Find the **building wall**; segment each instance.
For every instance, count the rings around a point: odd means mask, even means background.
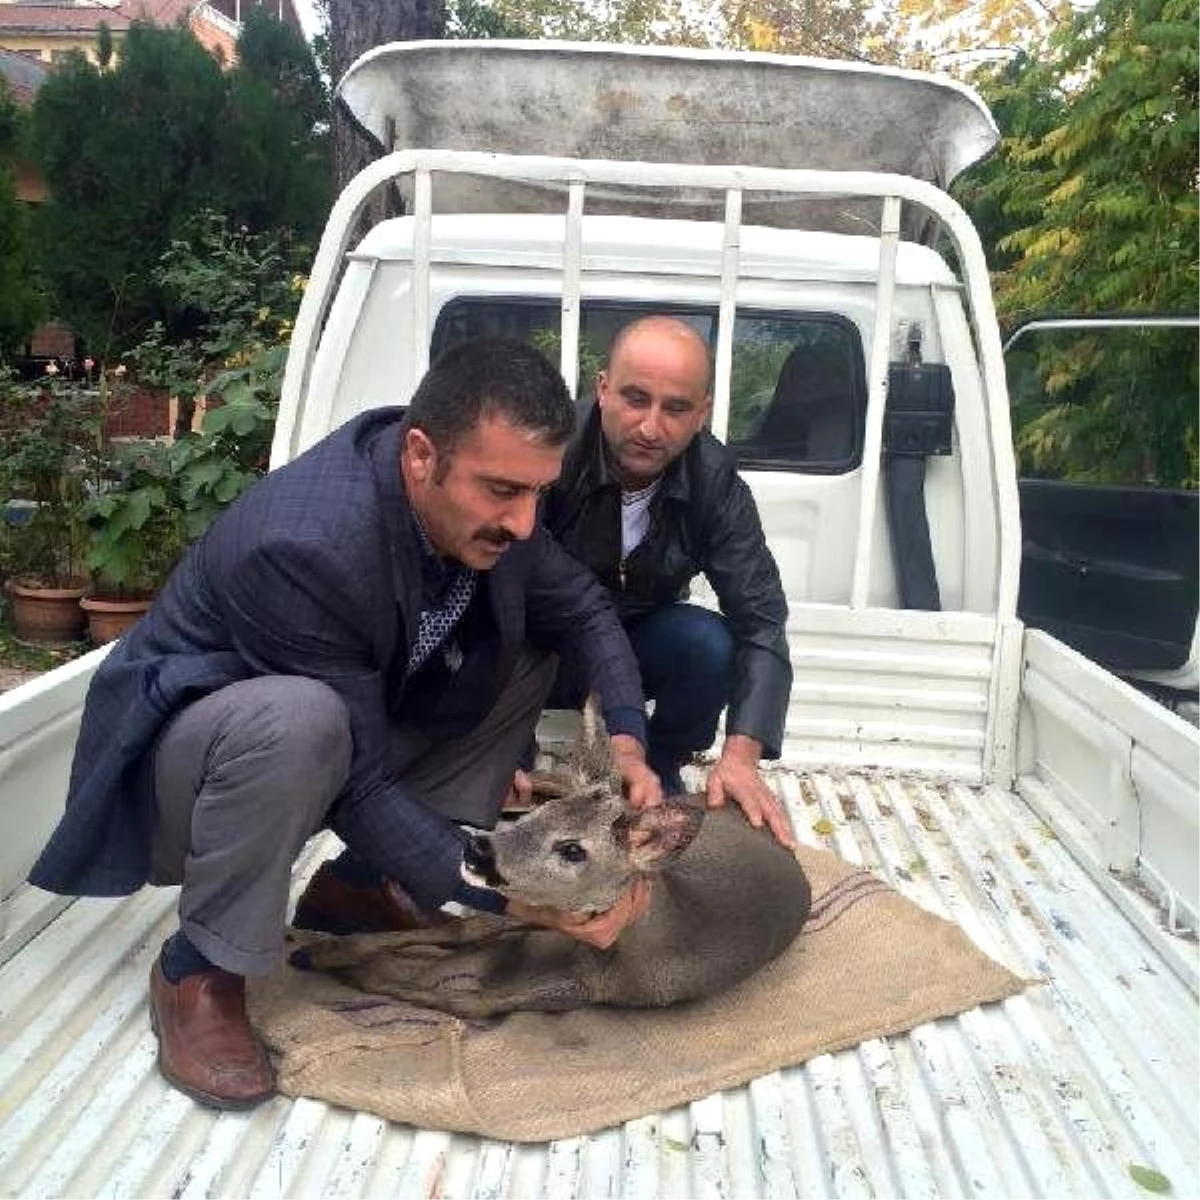
[[[115,405],[110,413],[106,426],[106,432],[109,437],[126,438],[168,438],[173,432],[174,405],[164,390],[138,386]]]
[[[81,50],[91,62],[96,62],[96,34],[89,31],[81,34],[53,32],[36,33],[10,32],[0,30],[0,43],[4,48],[28,55],[47,63],[58,62],[73,50]],[[119,41],[121,33],[114,30],[114,42]]]

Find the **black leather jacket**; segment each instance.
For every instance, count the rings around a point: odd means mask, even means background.
[[[577,439],[568,450],[559,480],[547,497],[542,519],[559,541],[592,571],[609,590],[626,626],[655,608],[687,598],[691,581],[702,572],[712,585],[736,641],[726,734],[743,734],[763,742],[765,758],[779,757],[792,677],[785,632],[787,607],[776,563],[765,542],[755,502],[728,449],[704,430],[668,469],[651,505],[649,530],[644,540],[622,562],[620,488],[607,463],[597,409],[594,404]]]

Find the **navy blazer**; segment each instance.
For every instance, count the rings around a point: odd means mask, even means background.
[[[643,700],[637,663],[604,589],[540,527],[529,540],[512,544],[493,569],[479,576],[460,669],[419,704],[404,704],[404,675],[421,608],[421,547],[399,470],[401,409],[365,412],[247,490],[189,550],[150,609],[104,660],[89,686],[64,815],[29,876],[38,887],[67,894],[118,895],[134,891],[148,879],[152,822],[151,749],[167,721],[186,704],[233,682],[264,674],[302,675],[327,682],[348,707],[354,746],[349,784],[335,807],[331,825],[352,825],[357,806],[383,804],[394,829],[390,871],[426,903],[443,903],[460,883],[462,835],[451,822],[423,804],[384,768],[390,722],[410,719],[432,738],[460,735],[476,725],[496,701],[526,641],[582,658],[606,715],[634,717],[640,732]]]

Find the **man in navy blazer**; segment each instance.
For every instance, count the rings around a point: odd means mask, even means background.
[[[604,589],[537,524],[537,499],[555,479],[575,421],[572,403],[557,371],[537,352],[519,343],[480,339],[451,349],[424,377],[408,410],[369,410],[251,488],[192,546],[149,612],[104,660],[88,692],[64,816],[29,876],[35,885],[66,894],[126,895],[146,883],[181,884],[179,931],[167,941],[150,974],[150,1005],[162,1072],[175,1086],[211,1106],[250,1107],[273,1093],[270,1065],[244,1014],[244,977],[270,971],[281,958],[292,865],[309,835],[329,826],[346,842],[346,853],[321,867],[297,908],[295,923],[336,931],[413,927],[450,899],[556,928],[603,946],[645,910],[649,892],[638,884],[610,912],[589,920],[510,904],[464,867],[468,826],[493,826],[506,797],[528,785],[517,763],[528,745],[560,653],[580,662],[600,703],[631,804],[661,800],[659,780],[645,764],[643,700],[636,661]]]

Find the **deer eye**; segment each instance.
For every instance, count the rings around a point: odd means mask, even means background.
[[[585,861],[588,857],[588,852],[581,843],[575,840],[563,840],[554,843],[554,850],[566,863],[577,864]]]

